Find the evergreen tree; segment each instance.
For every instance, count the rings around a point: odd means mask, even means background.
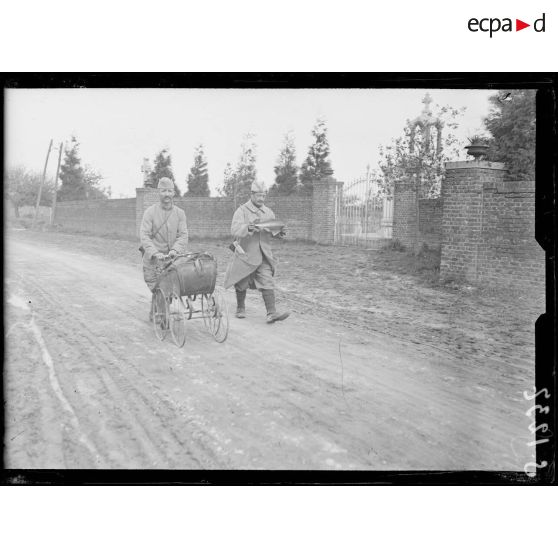
[[[303,191],[310,192],[312,189],[312,182],[319,180],[325,176],[332,173],[331,163],[329,159],[330,150],[329,149],[329,143],[327,137],[327,127],[324,118],[318,118],[312,132],[314,139],[314,143],[309,147],[308,154],[301,167],[300,178],[300,182],[302,183]]]
[[[59,180],[60,178],[60,187],[57,193],[57,201],[66,201],[92,199],[103,199],[109,197],[110,193],[110,189],[105,189],[97,185],[102,180],[102,176],[88,166],[83,167],[79,151],[79,143],[74,135],[69,145],[64,149],[64,159],[60,167]]]
[[[489,160],[502,162],[506,163],[510,177],[515,180],[534,180],[535,176],[536,110],[534,90],[507,90],[490,97],[491,111],[484,124],[491,134],[490,149],[488,155]]]
[[[171,156],[167,149],[162,149],[156,156],[154,162],[154,167],[150,175],[151,183],[152,181],[151,187],[156,188],[160,179],[164,177],[170,178],[173,181],[175,190],[175,196],[179,197],[181,194],[176,184],[172,168],[172,161]]]
[[[256,146],[253,140],[253,134],[247,134],[241,146],[241,153],[236,167],[233,171],[229,163],[225,170],[223,186],[221,190],[222,195],[230,197],[234,199],[236,204],[243,203],[249,198],[251,187],[256,179]]]
[[[289,195],[295,193],[298,187],[298,174],[299,170],[296,164],[296,155],[294,139],[289,132],[284,138],[284,144],[278,158],[276,166],[274,167],[275,175],[275,179],[274,183],[269,191],[281,195]]]
[[[183,196],[200,196],[209,197],[210,193],[208,182],[208,178],[207,163],[203,149],[203,145],[201,144],[195,149],[194,160],[194,164],[191,168],[187,180],[187,190]]]
[[[223,175],[223,181],[222,185],[218,190],[222,197],[223,196],[232,197],[234,189],[234,171],[232,166],[230,162],[227,162]]]
[[[75,136],[72,136],[70,144],[64,148],[64,159],[60,167],[59,177],[60,179],[60,187],[57,196],[57,201],[63,201],[82,200],[87,199],[87,190],[84,172],[79,154],[79,144]]]
[[[241,154],[234,175],[235,181],[235,192],[237,201],[244,202],[250,195],[251,186],[256,181],[256,146],[253,140],[253,134],[247,134],[241,146]]]

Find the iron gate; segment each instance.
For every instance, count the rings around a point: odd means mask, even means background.
[[[377,244],[380,239],[391,239],[393,212],[393,198],[381,192],[379,188],[379,182],[368,171],[365,175],[345,184],[337,190],[335,213],[335,244],[344,245],[359,245],[368,246]]]

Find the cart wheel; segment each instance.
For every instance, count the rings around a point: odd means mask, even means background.
[[[162,342],[166,336],[168,330],[169,318],[168,303],[161,289],[156,289],[153,295],[152,302],[152,307],[153,325],[156,337]]]
[[[185,326],[186,318],[186,309],[182,297],[173,295],[171,298],[169,306],[169,323],[171,335],[174,342],[178,347],[183,347],[186,339]]]
[[[202,315],[207,329],[213,336],[217,342],[221,343],[225,341],[228,335],[229,323],[229,318],[228,307],[222,294],[219,290],[215,290],[213,294],[206,294],[202,296]]]

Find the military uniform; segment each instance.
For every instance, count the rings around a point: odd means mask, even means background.
[[[149,289],[153,291],[157,278],[155,253],[168,254],[170,250],[174,250],[181,255],[186,252],[188,240],[188,232],[185,211],[173,205],[168,210],[162,209],[160,202],[151,206],[145,211],[140,228],[140,236],[141,244],[144,249],[143,260],[143,269],[144,279]]]
[[[226,289],[234,284],[237,298],[237,306],[236,317],[245,318],[245,304],[246,290],[250,288],[260,290],[266,307],[268,323],[286,319],[290,313],[286,312],[278,314],[275,307],[274,280],[276,261],[271,250],[271,243],[272,233],[267,230],[257,230],[249,231],[249,226],[258,223],[263,223],[276,219],[273,211],[264,205],[258,207],[250,200],[235,211],[231,226],[231,233],[244,253],[236,250],[226,273],[224,285]]]

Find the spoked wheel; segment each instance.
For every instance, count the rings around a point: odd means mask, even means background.
[[[161,289],[156,289],[153,294],[152,303],[152,317],[153,325],[156,337],[161,341],[163,341],[167,334],[169,323],[169,310],[167,301]]]
[[[225,341],[228,335],[229,323],[229,318],[228,307],[221,292],[216,289],[213,294],[204,294],[201,301],[202,309],[202,314],[205,326],[213,336],[217,342],[221,343]]]
[[[169,306],[169,325],[172,338],[174,342],[178,347],[182,347],[184,345],[186,338],[186,332],[185,323],[187,319],[186,312],[187,310],[181,297],[173,295],[171,298]]]

